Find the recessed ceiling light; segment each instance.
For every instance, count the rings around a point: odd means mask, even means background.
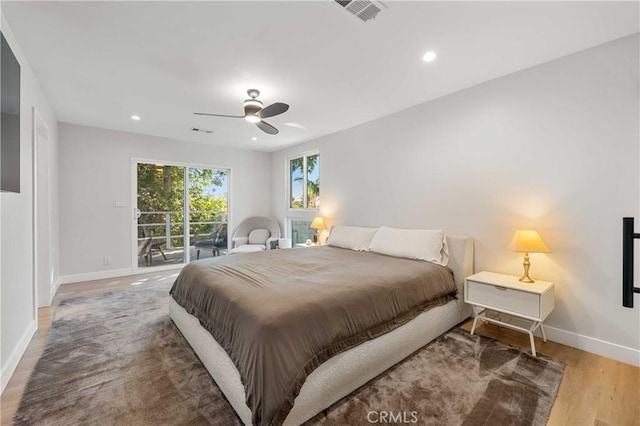
[[[137,115],[132,115],[131,118],[132,120],[137,121],[141,120],[141,117]]]
[[[253,141],[255,141],[259,138],[255,137],[252,137],[251,140]]]
[[[430,50],[430,51],[425,52],[425,53],[423,56],[423,61],[427,62],[431,62],[435,60],[437,56],[435,52]]]

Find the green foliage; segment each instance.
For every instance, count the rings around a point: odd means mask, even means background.
[[[320,180],[319,173],[316,180],[312,180],[309,176],[311,176],[318,165],[320,157],[319,154],[307,157],[307,172],[308,176],[307,183],[307,198],[308,208],[315,208],[319,207],[320,185]]]
[[[308,208],[316,208],[319,206],[320,186],[320,178],[313,180],[308,177],[313,174],[313,173],[319,163],[320,154],[318,154],[307,157],[307,198]],[[292,177],[297,173],[301,173],[300,177],[293,178],[293,182],[299,182],[304,180],[304,157],[301,157],[290,160],[290,176]],[[304,208],[303,199],[296,199],[292,197],[290,203],[291,208],[298,209]]]
[[[142,212],[159,212],[151,214],[143,214],[139,219],[139,224],[160,224],[162,225],[142,226],[138,228],[138,237],[166,235],[165,217],[169,214],[171,235],[183,235],[184,221],[183,207],[184,203],[184,168],[175,166],[157,166],[153,164],[138,164],[138,208]],[[189,168],[189,191],[191,234],[212,233],[212,224],[193,223],[198,222],[227,221],[227,195],[221,195],[215,196],[205,191],[211,186],[221,186],[227,172],[219,170]],[[176,246],[182,246],[182,237],[172,239],[172,244]]]
[[[138,207],[142,212],[157,211],[170,211],[181,210],[183,203],[183,192],[184,184],[183,169],[179,167],[169,166],[158,166],[151,164],[138,164]]]
[[[307,190],[308,208],[315,208],[319,207],[320,185],[320,180],[319,178],[315,181],[308,180],[307,185]]]

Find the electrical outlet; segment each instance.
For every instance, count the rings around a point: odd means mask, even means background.
[[[111,265],[112,262],[111,257],[112,256],[105,256],[104,259],[104,265]]]

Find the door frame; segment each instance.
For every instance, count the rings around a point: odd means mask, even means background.
[[[137,166],[139,163],[150,164],[161,164],[169,166],[218,170],[226,170],[228,174],[227,177],[227,207],[228,229],[232,229],[232,217],[230,212],[233,211],[232,202],[232,167],[224,166],[215,166],[202,164],[169,160],[131,157],[131,219],[130,236],[131,252],[132,270],[134,274],[141,274],[147,271],[152,272],[183,268],[191,260],[189,251],[185,246],[185,261],[179,264],[155,266],[142,268],[138,266],[137,245],[137,220],[136,216],[137,200]],[[184,197],[185,202],[183,207],[189,208],[188,189],[189,181],[187,172],[184,182]],[[189,214],[184,214],[184,228],[188,233]],[[185,235],[184,240],[189,237]]]
[[[51,148],[50,129],[36,108],[32,106],[32,159],[33,163],[32,178],[32,192],[33,214],[32,221],[33,243],[32,247],[33,265],[33,274],[34,320],[37,320],[37,308],[50,306],[58,286],[58,282],[54,282],[53,270],[52,231],[50,170]],[[40,213],[40,207],[45,207],[46,211]],[[44,172],[46,176],[40,176]]]

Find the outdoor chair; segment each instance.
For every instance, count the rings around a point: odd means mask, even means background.
[[[152,262],[151,249],[152,242],[152,238],[149,237],[138,241],[138,257],[144,256],[146,266],[151,266]]]
[[[149,252],[149,262],[148,266],[152,266],[152,258],[153,250],[158,250],[161,254],[165,261],[167,261],[168,260],[161,246],[165,243],[157,242],[150,236],[146,226],[145,228],[143,225],[142,229],[144,237],[146,237],[150,239],[151,240]]]
[[[208,234],[203,236],[195,235],[195,240],[194,247],[196,250],[196,259],[199,259],[200,251],[202,249],[212,250],[212,256],[219,256],[221,248],[227,248],[227,224],[223,223],[214,229],[213,234]]]

